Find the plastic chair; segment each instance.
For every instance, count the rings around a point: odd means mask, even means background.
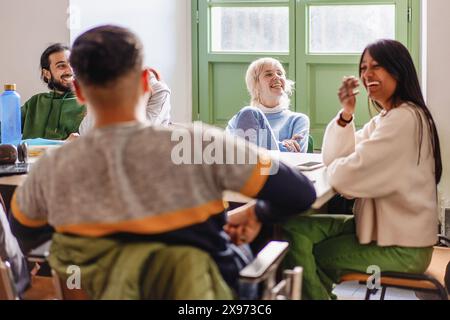
[[[2,261],[0,258],[0,300],[53,300],[57,299],[56,293],[52,283],[52,278],[48,277],[32,276],[31,280],[31,284],[29,288],[20,297],[15,287],[12,273],[11,268],[8,262]]]
[[[314,153],[314,140],[311,134],[310,136],[309,134],[308,145],[307,153]]]
[[[16,300],[20,299],[15,288],[11,268],[8,262],[5,262],[0,259],[0,300]]]

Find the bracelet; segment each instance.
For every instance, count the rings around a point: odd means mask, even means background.
[[[347,124],[351,123],[353,120],[353,115],[350,120],[345,120],[342,115],[342,113],[341,111],[339,118],[339,120]]]
[[[353,117],[352,115],[352,119],[348,120],[350,121],[345,120],[342,116],[342,112],[341,112],[339,117],[337,121],[338,125],[344,128],[353,121]]]

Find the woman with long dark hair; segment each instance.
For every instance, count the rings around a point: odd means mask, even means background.
[[[360,80],[366,89],[370,100],[381,112],[357,132],[353,122],[359,80],[354,77],[345,77],[338,94],[342,108],[337,117],[328,125],[323,142],[323,158],[326,165],[330,183],[336,191],[350,198],[355,198],[354,216],[331,216],[317,215],[293,219],[284,225],[285,235],[291,243],[291,249],[286,260],[287,265],[302,265],[304,269],[303,295],[307,299],[329,299],[335,282],[348,271],[367,272],[371,270],[414,273],[423,273],[430,263],[433,247],[437,240],[438,221],[437,206],[437,185],[441,179],[442,169],[439,140],[436,127],[431,114],[424,101],[412,59],[407,49],[399,42],[392,40],[381,40],[367,46],[362,55],[359,67]]]

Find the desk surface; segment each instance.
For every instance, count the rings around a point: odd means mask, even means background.
[[[29,146],[28,149],[28,163],[32,164],[37,161],[38,158],[45,152],[49,149],[60,147],[57,145],[47,145],[45,146]],[[25,180],[27,176],[28,175],[11,175],[13,176],[8,176],[0,177],[0,185],[9,186],[18,186],[22,184]]]
[[[316,192],[317,198],[312,207],[314,209],[319,209],[335,195],[335,192],[328,182],[326,172],[326,168],[324,167],[311,171],[307,171],[301,172],[313,182]],[[272,156],[286,164],[292,166],[297,166],[303,163],[313,161],[322,162],[322,154],[311,154],[289,153],[281,153],[271,152]],[[231,202],[240,202],[245,203],[253,200],[235,192],[227,191],[224,194],[224,200]]]

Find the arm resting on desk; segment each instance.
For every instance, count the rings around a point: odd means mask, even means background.
[[[281,162],[277,174],[269,176],[264,186],[256,197],[258,200],[255,209],[256,214],[259,220],[264,223],[275,223],[280,222],[291,216],[305,211],[309,209],[316,199],[316,195],[314,187],[308,178],[282,163]]]

